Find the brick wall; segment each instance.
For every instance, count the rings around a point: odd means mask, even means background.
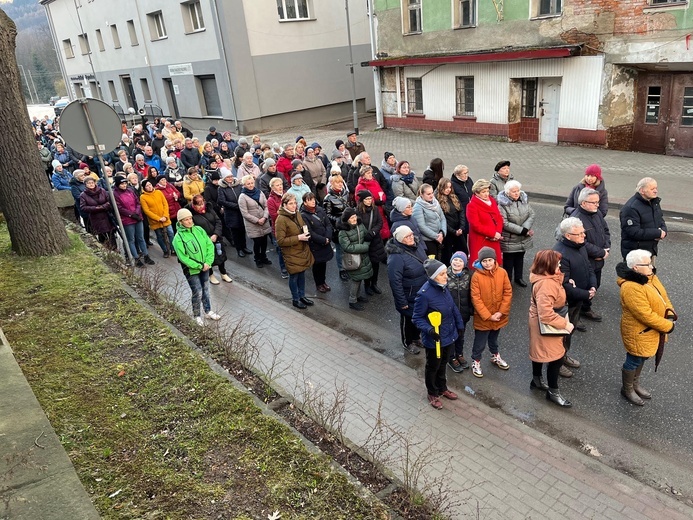
[[[672,13],[665,10],[643,13],[644,9],[651,7],[646,0],[583,0],[574,4],[574,15],[593,15],[597,17],[606,13],[613,13],[614,18],[613,35],[634,34],[646,34],[652,31],[677,28],[676,18]]]
[[[384,125],[389,128],[411,129],[420,130],[471,134],[482,135],[490,135],[508,137],[508,124],[477,123],[475,118],[461,118],[456,117],[451,121],[439,121],[426,119],[425,116],[417,115],[414,117],[402,117],[384,116]]]
[[[539,122],[538,118],[521,118],[519,132],[519,140],[527,142],[538,142],[539,126]]]

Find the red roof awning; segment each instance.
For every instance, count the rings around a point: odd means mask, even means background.
[[[510,50],[487,52],[471,53],[451,55],[413,57],[407,57],[376,60],[369,61],[368,66],[384,67],[397,66],[431,65],[461,63],[470,63],[496,61],[508,61],[538,59],[559,58],[572,56],[579,50],[579,46],[571,46],[567,47],[563,47],[536,49]]]

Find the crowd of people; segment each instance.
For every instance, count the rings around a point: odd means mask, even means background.
[[[310,270],[317,293],[328,293],[327,271],[332,265],[348,288],[348,308],[362,312],[371,297],[382,294],[379,267],[384,264],[395,307],[400,316],[401,344],[408,354],[426,353],[425,383],[430,404],[437,409],[444,407],[440,398],[458,399],[447,386],[446,370],[470,370],[475,377],[483,378],[482,357],[488,345],[491,365],[505,371],[511,367],[501,356],[500,331],[508,324],[513,302],[513,285],[521,290],[530,286],[529,351],[533,374],[530,388],[546,392],[546,399],[566,408],[572,405],[558,390],[559,377],[570,377],[581,365],[571,348],[574,331],[587,331],[584,320],[603,321],[593,304],[601,283],[601,273],[611,252],[611,236],[605,217],[608,211],[608,194],[599,164],[588,165],[582,180],[569,191],[553,249],[535,252],[527,277],[524,257],[533,247],[535,213],[520,182],[513,177],[509,160],[499,160],[490,179],[471,179],[468,166],[456,165],[448,179],[442,159],[433,158],[420,180],[407,161],[385,152],[379,169],[354,131],[327,153],[317,141],[310,144],[301,136],[284,145],[264,143],[259,136],[234,140],[230,132],[219,133],[213,126],[202,143],[177,121],[158,121],[124,130],[120,146],[106,156],[105,167],[70,149],[48,121],[34,125],[39,151],[54,190],[70,190],[75,200],[75,216],[107,247],[116,249],[116,212],[125,228],[124,242],[139,268],[154,264],[149,254],[152,230],[164,257],[177,256],[191,290],[193,315],[198,324],[220,318],[211,308],[208,284],[232,283],[227,268],[229,247],[241,258],[251,254],[257,269],[273,265],[267,250],[273,245],[281,277],[287,279],[293,306],[301,311],[316,303],[306,295],[306,272]],[[654,179],[645,177],[638,183],[635,194],[620,210],[622,261],[616,266],[623,310],[621,330],[627,354],[622,370],[622,395],[638,406],[652,395],[639,384],[644,361],[653,356],[673,330],[676,314],[654,269],[659,242],[668,236]],[[474,333],[469,361],[464,354],[464,331],[471,319]],[[109,183],[115,196],[114,208],[106,191]]]

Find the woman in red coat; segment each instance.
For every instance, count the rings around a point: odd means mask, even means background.
[[[503,227],[503,219],[494,198],[490,197],[490,182],[480,178],[472,186],[473,195],[466,209],[466,215],[469,226],[469,233],[468,238],[470,255],[469,260],[470,266],[477,258],[478,251],[483,247],[487,246],[495,250],[499,265],[502,265],[502,256],[500,245]]]
[[[182,196],[173,183],[169,183],[165,176],[158,176],[157,181],[155,185],[155,189],[162,191],[168,204],[169,212],[169,217],[171,220],[171,226],[175,233],[176,231],[177,217],[177,212],[181,208],[179,200]]]
[[[354,193],[355,197],[360,191],[369,191],[373,198],[374,203],[380,214],[383,222],[383,226],[380,231],[380,235],[383,241],[387,241],[391,236],[388,221],[384,211],[384,206],[387,196],[377,180],[373,177],[373,170],[371,166],[365,165],[360,168],[360,177]]]

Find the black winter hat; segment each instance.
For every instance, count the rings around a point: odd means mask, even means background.
[[[387,152],[387,150],[384,154],[384,160],[386,161],[391,157],[395,155],[391,152]]]
[[[502,168],[502,167],[511,165],[510,161],[506,160],[505,160],[498,162],[494,169],[496,173],[497,172]]]
[[[341,218],[342,223],[346,224],[351,217],[351,216],[356,215],[356,211],[354,208],[348,207],[343,211]]]
[[[126,177],[122,175],[117,175],[114,179],[114,185],[117,186],[122,183],[127,181]]]
[[[365,189],[357,192],[356,196],[359,201],[363,201],[366,198],[371,197],[372,199],[373,195],[370,190]]]
[[[211,181],[218,180],[222,179],[221,178],[221,175],[218,170],[216,170],[211,173],[210,178]]]

